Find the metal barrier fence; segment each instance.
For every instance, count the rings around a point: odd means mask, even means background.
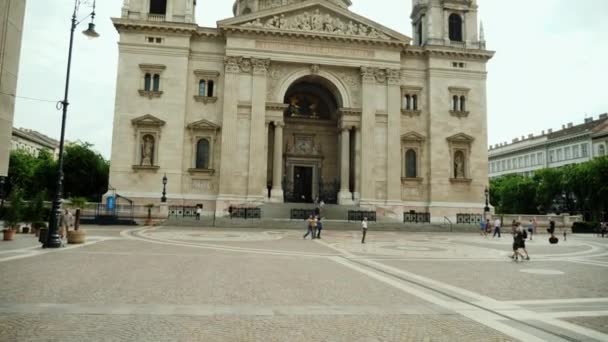
[[[457,224],[480,224],[483,220],[483,215],[481,214],[457,214]]]
[[[191,218],[196,217],[196,214],[197,206],[170,206],[169,209],[169,217],[182,217]]]
[[[403,216],[403,222],[406,223],[430,223],[431,215],[430,213],[412,212],[405,212]]]
[[[291,209],[290,214],[290,219],[295,220],[302,220],[307,219],[310,215],[314,215],[316,210],[312,209]]]
[[[348,221],[362,221],[364,217],[366,217],[368,221],[376,221],[376,212],[374,211],[348,211]]]
[[[247,208],[235,207],[231,207],[229,211],[230,216],[231,220],[232,218],[243,219],[261,219],[262,215],[262,212],[260,208]]]

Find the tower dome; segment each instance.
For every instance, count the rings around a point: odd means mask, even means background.
[[[265,10],[271,8],[303,2],[308,0],[235,0],[233,7],[233,12],[235,16],[250,14],[259,11]],[[351,0],[324,0],[344,8],[347,8],[352,5]]]

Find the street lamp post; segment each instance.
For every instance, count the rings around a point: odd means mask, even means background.
[[[4,191],[5,181],[5,177],[1,176],[0,177],[0,208],[3,208],[4,202]]]
[[[166,174],[163,177],[162,181],[163,183],[163,190],[161,200],[162,203],[166,203],[167,202],[166,193],[166,185],[168,180]]]
[[[486,187],[484,192],[485,196],[485,202],[484,213],[486,213],[490,212],[489,201],[489,191],[488,187]]]
[[[65,89],[64,100],[59,102],[57,107],[62,110],[62,116],[57,173],[55,195],[53,199],[51,213],[49,223],[49,228],[46,241],[42,244],[44,248],[56,248],[61,247],[61,240],[58,233],[59,218],[61,214],[61,210],[64,172],[63,171],[63,163],[64,141],[67,112],[69,104],[68,100],[69,90],[74,33],[77,26],[85,20],[90,17],[91,21],[83,34],[90,38],[95,38],[100,36],[95,30],[95,24],[94,24],[96,0],[92,0],[92,12],[80,21],[76,20],[79,8],[82,3],[90,4],[90,0],[75,0],[74,11],[72,16],[71,25],[67,67]]]

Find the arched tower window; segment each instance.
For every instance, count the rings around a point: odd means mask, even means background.
[[[422,46],[423,44],[423,31],[422,20],[420,20],[417,25],[417,29],[418,46]]]
[[[248,7],[246,8],[242,11],[242,14],[245,15],[252,13],[252,10]]]
[[[166,15],[167,0],[150,0],[150,8],[149,13],[152,14]]]
[[[462,112],[466,111],[466,101],[465,96],[460,96],[460,111]]]
[[[144,79],[144,90],[146,91],[150,91],[151,89],[151,85],[152,77],[150,73],[146,73]]]
[[[460,15],[454,13],[449,16],[449,39],[452,41],[462,42],[463,40],[462,29],[462,19]]]
[[[406,161],[406,178],[416,178],[417,176],[417,157],[416,153],[413,149],[409,149],[406,153],[405,157]]]
[[[197,144],[196,161],[196,168],[199,169],[208,169],[209,167],[209,140],[205,139],[200,139]]]
[[[414,111],[418,110],[418,96],[416,95],[412,95],[412,108]]]
[[[452,99],[452,107],[455,112],[459,110],[459,104],[458,106],[459,98],[457,95],[454,95]]]

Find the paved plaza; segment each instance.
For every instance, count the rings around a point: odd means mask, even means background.
[[[590,236],[572,236],[556,245],[549,245],[546,236],[537,236],[527,244],[532,261],[514,263],[509,257],[512,238],[504,234],[502,239],[485,238],[475,234],[383,232],[370,230],[367,244],[361,245],[359,231],[325,231],[322,240],[302,240],[303,232],[291,230],[225,229],[203,229],[168,227],[104,227],[88,226],[88,244],[52,250],[40,250],[34,236],[19,234],[14,242],[0,242],[0,341],[371,341],[608,341],[608,240]]]

